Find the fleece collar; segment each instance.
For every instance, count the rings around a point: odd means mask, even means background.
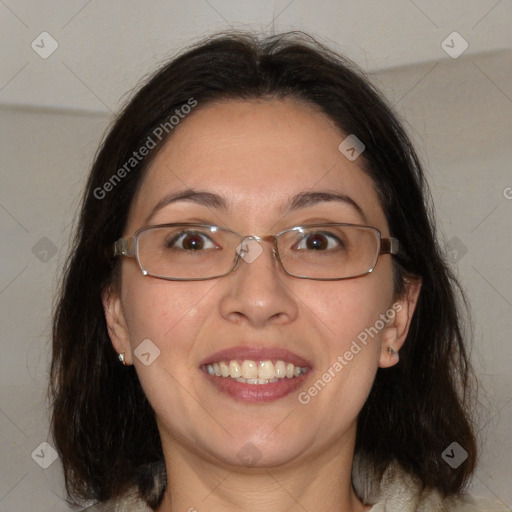
[[[397,462],[391,464],[384,473],[382,478],[379,482],[370,466],[364,464],[356,457],[354,461],[352,478],[355,491],[363,502],[372,506],[369,512],[511,512],[510,508],[505,505],[465,495],[445,498],[436,490],[428,489],[423,489],[418,479],[405,472]],[[86,512],[154,512],[139,496],[136,487],[132,487],[120,498],[87,508]],[[162,489],[165,485],[165,469],[162,464],[163,470],[155,473],[155,488]]]

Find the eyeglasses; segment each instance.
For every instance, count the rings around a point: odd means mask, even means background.
[[[383,238],[380,231],[374,227],[342,223],[316,224],[292,227],[275,235],[263,236],[245,236],[224,227],[191,223],[174,223],[144,227],[136,231],[134,236],[121,238],[114,245],[114,256],[125,256],[135,258],[143,274],[164,280],[181,281],[207,280],[222,277],[234,271],[242,258],[249,264],[260,255],[263,249],[258,242],[266,241],[273,244],[273,255],[287,274],[297,278],[317,280],[339,280],[359,277],[372,273],[380,254],[397,254],[400,242],[394,238]]]

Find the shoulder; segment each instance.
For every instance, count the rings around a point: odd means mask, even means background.
[[[370,472],[362,468],[362,463],[354,465],[353,478],[354,488],[364,502],[373,505],[369,512],[508,512],[512,510],[503,504],[480,498],[476,498],[468,495],[463,495],[448,497],[443,497],[437,490],[424,488],[416,478],[405,472],[397,462],[387,468],[381,480],[377,482]]]
[[[167,477],[165,463],[163,459],[143,465],[139,469],[138,479],[139,485],[131,484],[123,494],[116,498],[103,502],[92,505],[84,509],[83,512],[154,512],[153,506],[160,501],[167,484]],[[143,486],[144,492],[141,494],[139,486]]]
[[[131,487],[122,497],[93,505],[86,508],[81,512],[153,512],[153,511],[142,498],[140,498],[136,487]]]
[[[353,474],[353,483],[356,491],[363,502],[373,505],[370,512],[511,512],[511,508],[499,503],[466,495],[445,498],[438,491],[431,489],[423,489],[418,480],[404,471],[398,463],[394,463],[387,468],[381,480],[379,482],[370,467],[363,464],[356,457],[354,461]],[[152,508],[141,498],[136,487],[131,487],[122,497],[88,507],[82,512],[153,512]]]

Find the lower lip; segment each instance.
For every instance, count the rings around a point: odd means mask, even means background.
[[[283,378],[276,382],[264,384],[249,384],[239,382],[229,377],[220,377],[208,374],[206,371],[202,371],[206,378],[220,391],[239,401],[255,403],[264,402],[271,402],[277,400],[286,396],[299,388],[308,376],[309,371],[297,377],[289,378]]]

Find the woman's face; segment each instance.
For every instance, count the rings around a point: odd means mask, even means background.
[[[262,252],[251,263],[242,259],[237,270],[220,279],[176,282],[143,276],[134,259],[122,258],[121,287],[104,300],[112,340],[118,352],[126,351],[126,362],[134,364],[143,388],[155,412],[164,447],[192,452],[207,460],[230,465],[275,466],[311,461],[312,457],[353,444],[357,417],[370,390],[378,367],[395,365],[398,356],[387,353],[388,346],[398,351],[406,333],[411,312],[408,303],[394,298],[391,255],[382,255],[372,273],[360,278],[338,281],[314,281],[287,276],[273,256],[271,243],[261,242]],[[154,160],[132,206],[124,235],[129,236],[142,226],[181,222],[196,222],[224,226],[245,235],[272,235],[297,225],[319,222],[339,222],[374,226],[389,237],[388,226],[372,182],[356,161],[350,161],[337,149],[345,137],[326,117],[305,104],[288,100],[229,101],[200,108],[184,120]],[[265,384],[240,383],[230,377],[208,375],[206,363],[226,362],[229,370],[230,360],[272,361],[274,369],[290,362],[307,368],[299,378],[279,378],[277,382]],[[186,189],[218,195],[219,203],[197,196],[170,202],[165,199]],[[320,192],[345,196],[350,200],[327,200],[316,194],[289,209],[293,197]],[[142,359],[136,349],[146,339]]]

